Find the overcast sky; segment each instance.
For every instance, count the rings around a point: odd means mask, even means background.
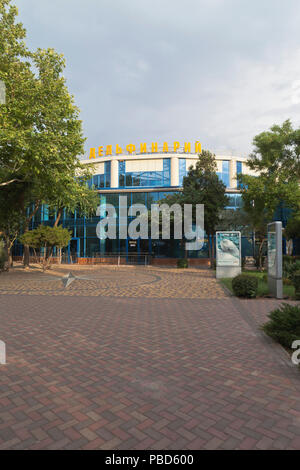
[[[146,142],[201,141],[203,147],[221,153],[229,152],[246,155],[251,151],[251,143],[254,135],[290,117],[295,125],[300,126],[300,0],[48,0],[14,0],[19,8],[20,18],[27,30],[27,43],[31,48],[52,47],[65,55],[67,62],[66,74],[68,86],[81,110],[87,149],[96,146]]]

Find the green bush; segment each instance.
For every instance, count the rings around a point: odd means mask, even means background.
[[[295,289],[295,296],[297,300],[300,300],[300,270],[293,273],[292,281]]]
[[[182,259],[178,259],[177,262],[177,268],[188,268],[188,260],[184,258]]]
[[[300,271],[300,260],[297,260],[297,261],[290,263],[285,264],[283,267],[283,277],[286,278],[287,278],[293,281],[293,277],[295,272]]]
[[[258,279],[254,276],[242,274],[241,274],[237,276],[232,280],[232,287],[234,294],[238,297],[255,298],[257,294],[258,286]]]
[[[294,306],[287,304],[282,304],[279,308],[272,311],[268,316],[271,319],[266,323],[262,327],[263,331],[282,345],[286,347],[290,348],[294,340],[300,340],[300,306]]]

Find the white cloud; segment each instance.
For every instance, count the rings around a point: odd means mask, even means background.
[[[28,41],[32,47],[54,47],[66,55],[68,83],[82,112],[87,146],[146,141],[201,140],[206,148],[237,153],[248,153],[255,134],[290,117],[299,126],[300,78],[300,32],[298,24],[300,5],[299,0],[271,0],[244,2],[236,0],[131,0],[126,2],[122,0],[54,0],[50,1],[30,0],[15,0],[20,7],[21,19],[28,31]]]

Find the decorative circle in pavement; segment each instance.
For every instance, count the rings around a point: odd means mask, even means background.
[[[0,295],[9,294],[77,296],[133,297],[156,298],[224,298],[228,297],[223,288],[209,272],[202,271],[194,272],[180,272],[176,270],[164,270],[144,268],[120,269],[101,268],[88,270],[84,269],[74,269],[70,272],[61,269],[52,274],[37,272],[33,275],[22,273],[18,276],[13,274],[8,276],[1,275],[0,282]]]

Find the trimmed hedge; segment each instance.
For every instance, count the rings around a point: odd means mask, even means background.
[[[177,268],[188,268],[188,260],[184,258],[182,259],[178,259],[177,262]]]
[[[249,275],[245,274],[241,274],[232,279],[232,288],[234,293],[237,297],[254,298],[257,296],[258,286],[258,279],[254,276]]]
[[[262,326],[263,331],[275,340],[285,347],[291,348],[292,344],[294,340],[299,340],[300,336],[300,306],[294,306],[287,304],[282,304],[279,308],[272,311],[268,316],[270,320]]]

